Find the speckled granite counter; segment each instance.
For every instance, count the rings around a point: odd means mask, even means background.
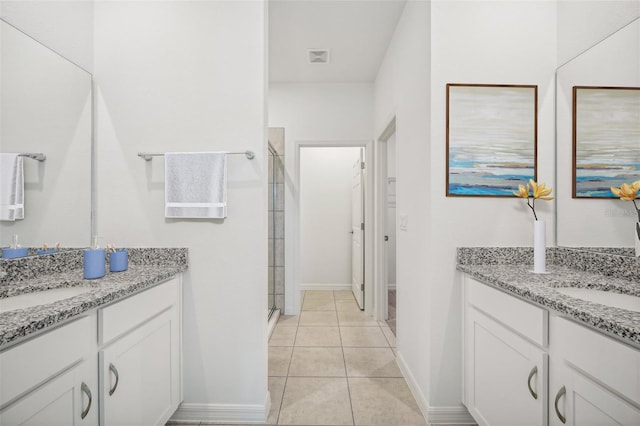
[[[554,289],[562,287],[582,287],[634,295],[640,297],[640,260],[630,257],[597,254],[559,248],[549,249],[547,253],[547,274],[535,274],[531,272],[531,250],[524,248],[459,248],[457,269],[480,281],[539,305],[618,338],[640,348],[640,313],[606,306],[563,295]]]
[[[118,300],[155,285],[175,276],[188,268],[188,256],[187,249],[181,248],[159,249],[129,249],[129,267],[127,271],[115,273],[108,272],[102,279],[88,280],[83,279],[81,251],[0,261],[0,268],[8,274],[0,280],[0,304],[3,298],[55,288],[81,286],[91,288],[88,292],[49,304],[0,313],[0,349],[33,333],[53,326],[80,314]]]

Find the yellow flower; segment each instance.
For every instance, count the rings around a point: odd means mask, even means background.
[[[620,188],[611,187],[610,190],[618,197],[622,200],[627,201],[632,201],[639,196],[640,190],[640,180],[632,183],[631,184],[623,183]]]
[[[551,200],[554,198],[547,196],[552,192],[552,188],[546,188],[546,184],[544,183],[537,184],[534,180],[529,180],[529,185],[531,186],[533,193],[533,198],[536,199]]]
[[[519,192],[513,191],[513,194],[517,197],[524,198],[528,198],[530,189],[528,183],[526,186],[521,184],[519,186]]]

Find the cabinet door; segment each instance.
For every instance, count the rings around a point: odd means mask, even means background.
[[[163,425],[175,411],[179,402],[179,371],[180,365],[178,316],[177,309],[171,308],[113,343],[100,352],[100,374],[102,395],[101,404],[101,423],[107,426]]]
[[[98,426],[98,415],[97,360],[93,359],[84,361],[18,400],[0,412],[0,424],[4,425],[45,426]]]
[[[536,426],[547,424],[547,368],[548,357],[545,352],[507,328],[473,308],[468,308],[466,317],[465,368],[465,388],[467,393],[466,402],[470,412],[481,425]]]
[[[550,419],[550,425],[593,426],[626,425],[633,426],[640,425],[640,410],[620,398],[593,380],[583,375],[566,364],[554,362],[551,374],[553,378],[551,390],[553,392],[549,401],[551,406]]]

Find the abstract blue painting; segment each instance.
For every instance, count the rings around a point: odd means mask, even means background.
[[[530,178],[536,180],[537,119],[537,86],[531,85],[447,84],[447,196],[503,196],[512,197],[519,184],[526,184]]]
[[[640,180],[640,87],[604,87],[574,86],[573,91],[573,178],[573,198],[618,198],[610,191],[610,187],[620,187],[622,183],[629,183]]]

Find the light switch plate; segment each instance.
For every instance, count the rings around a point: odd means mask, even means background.
[[[400,215],[399,213],[399,229],[405,231],[407,231],[408,221],[408,215],[406,214],[401,213]]]

